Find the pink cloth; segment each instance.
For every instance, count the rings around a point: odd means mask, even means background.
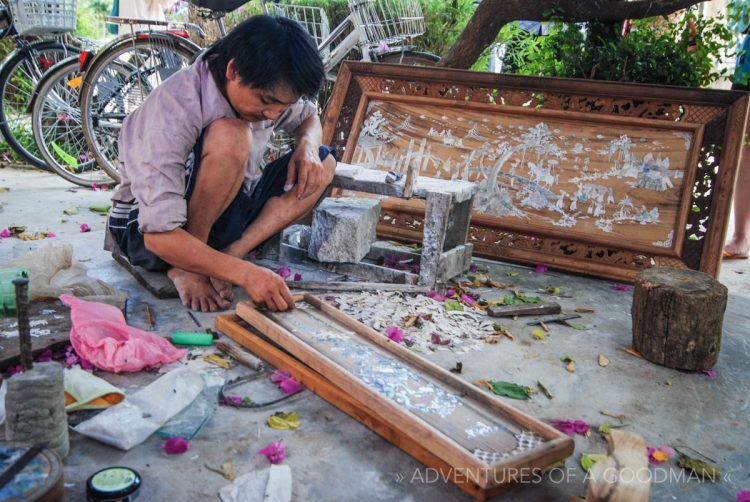
[[[183,357],[186,351],[175,347],[167,340],[157,335],[127,325],[122,312],[114,306],[101,303],[82,300],[69,295],[61,295],[60,300],[71,308],[71,327],[70,341],[78,355],[88,360],[100,369],[115,372],[136,372],[148,367],[172,362]]]

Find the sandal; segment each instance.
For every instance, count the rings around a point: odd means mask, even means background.
[[[748,259],[748,255],[744,255],[736,254],[726,250],[724,250],[723,253],[723,260],[731,260]]]

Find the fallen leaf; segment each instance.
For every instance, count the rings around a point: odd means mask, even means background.
[[[594,313],[595,311],[590,309],[584,308],[576,308],[575,311],[577,313]]]
[[[74,206],[72,206],[63,210],[63,213],[66,215],[77,215],[79,212],[78,207]]]
[[[526,360],[527,359],[534,359],[539,357],[541,355],[538,353],[529,353],[524,356]]]
[[[560,287],[555,287],[549,286],[544,288],[544,292],[554,296],[560,295],[561,291]]]
[[[89,206],[89,210],[93,212],[104,214],[108,213],[111,208],[111,205],[91,205],[93,206]]]
[[[643,357],[640,353],[633,349],[628,347],[623,347],[622,349],[626,352],[636,357],[643,358]]]
[[[608,456],[605,454],[582,454],[580,458],[580,465],[586,472],[590,472],[591,469],[595,463],[605,459]]]
[[[485,280],[485,286],[501,289],[505,289],[508,285],[493,280],[488,278],[486,282]]]
[[[598,427],[597,432],[604,434],[609,434],[611,431],[611,427],[609,423],[605,422]]]
[[[539,323],[540,327],[547,333],[551,332],[550,331],[549,327],[542,321],[540,319]]]
[[[546,386],[541,381],[537,381],[537,385],[545,396],[549,399],[553,399],[553,397],[554,397]]]
[[[415,315],[411,315],[403,318],[403,326],[404,328],[408,328],[415,324],[415,323],[419,318],[420,317]]]
[[[715,482],[721,475],[721,470],[713,464],[689,457],[683,454],[678,460],[678,465],[682,468],[693,472],[698,475],[702,479],[708,479]]]
[[[516,277],[520,274],[517,272],[508,272],[505,274],[509,277]]]
[[[464,309],[463,305],[456,300],[451,299],[447,299],[444,304],[446,311],[463,311]]]
[[[589,330],[592,329],[582,324],[567,322],[569,321],[564,321],[564,324],[574,329],[579,330]]]
[[[609,359],[605,356],[602,354],[598,354],[598,363],[600,367],[607,367],[609,363]]]
[[[438,333],[431,333],[431,343],[435,345],[450,345],[450,339],[447,339],[443,340]]]
[[[546,339],[546,335],[544,331],[540,329],[536,329],[532,331],[532,333],[536,339],[540,340],[544,340]]]
[[[575,363],[574,361],[570,361],[566,366],[566,370],[571,373],[575,372]]]
[[[527,400],[531,397],[525,387],[514,383],[502,381],[494,381],[480,380],[473,383],[484,386],[491,390],[494,394],[514,399],[523,400]]]
[[[668,380],[664,382],[666,384],[664,385],[670,386],[672,385],[672,381],[670,380]]]
[[[208,355],[205,355],[201,358],[208,362],[224,369],[229,369],[231,366],[231,362],[227,359],[220,356],[216,354],[212,354]]]
[[[486,343],[493,344],[497,344],[502,336],[496,335],[487,335],[484,340]]]
[[[605,416],[606,416],[617,419],[621,422],[623,422],[625,418],[625,414],[614,414],[603,410],[599,412],[599,413]]]
[[[10,187],[0,186],[0,193],[5,193],[10,191]]]
[[[503,297],[503,305],[518,305],[532,303],[542,303],[542,299],[538,297],[529,297],[521,293],[517,293],[513,296],[507,295]]]
[[[232,481],[236,479],[236,476],[233,469],[233,465],[231,461],[226,461],[221,466],[221,471],[226,479]]]
[[[283,412],[278,412],[269,417],[267,421],[268,425],[277,430],[292,430],[297,429],[301,425],[300,420],[296,412],[285,413]]]

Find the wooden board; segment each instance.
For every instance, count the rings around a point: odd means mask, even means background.
[[[422,68],[347,62],[324,119],[324,141],[336,146],[345,162],[402,173],[408,164],[419,164],[421,175],[475,181],[481,188],[475,199],[470,240],[477,255],[530,263],[542,262],[559,268],[630,281],[639,271],[656,266],[687,268],[718,274],[748,101],[744,93],[486,74],[454,70],[438,72]],[[418,241],[421,234],[424,202],[384,199],[378,231],[382,237]]]
[[[329,381],[336,382],[346,395],[371,407],[382,421],[420,444],[432,455],[465,474],[469,481],[483,490],[491,490],[507,484],[530,478],[536,472],[560,461],[572,453],[573,443],[570,438],[495,398],[377,333],[312,295],[305,295],[305,300],[294,310],[283,313],[260,311],[244,303],[237,304],[238,315]]]
[[[29,303],[29,318],[31,330],[32,351],[35,357],[49,348],[56,350],[68,345],[71,326],[69,309],[58,300],[52,302],[34,301]],[[0,371],[4,372],[8,367],[20,364],[20,350],[16,317],[0,318]]]

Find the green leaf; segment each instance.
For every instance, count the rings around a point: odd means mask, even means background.
[[[76,206],[72,206],[63,210],[63,213],[67,215],[75,215],[79,213],[79,211],[77,207]]]
[[[568,326],[577,330],[590,330],[591,328],[581,324],[566,322],[566,323]]]
[[[591,469],[595,463],[603,460],[606,458],[606,454],[581,454],[580,461],[581,466],[586,472],[590,472]]]
[[[546,334],[543,330],[539,329],[536,329],[532,331],[532,333],[536,339],[541,340],[545,340],[546,338]]]
[[[464,309],[462,304],[456,300],[452,299],[449,299],[444,301],[446,311],[463,311]]]
[[[564,355],[560,357],[560,360],[563,362],[575,362],[575,360],[571,357],[568,355]]]
[[[678,464],[681,468],[692,471],[702,479],[708,479],[712,481],[717,481],[721,475],[720,469],[713,464],[689,457],[683,454],[678,460]]]
[[[51,145],[53,149],[62,160],[76,171],[78,168],[78,163],[77,159],[73,156],[64,151],[61,147],[54,142],[52,142]]]
[[[278,412],[269,417],[267,421],[268,425],[277,430],[290,430],[297,429],[300,425],[300,420],[296,412],[285,413],[281,412]]]
[[[521,400],[528,400],[530,397],[527,389],[523,386],[509,382],[501,381],[493,381],[489,380],[488,383],[493,393],[505,397]]]
[[[517,272],[508,272],[505,274],[509,277],[515,277],[519,275],[519,273]]]
[[[93,205],[88,207],[90,211],[104,214],[108,213],[111,207],[111,205]]]
[[[542,299],[538,297],[529,297],[521,294],[519,295],[515,295],[513,296],[507,295],[503,297],[503,304],[508,305],[516,305],[532,303],[542,303]]]
[[[611,431],[611,427],[609,423],[605,422],[598,427],[597,432],[604,434],[609,434]]]
[[[537,385],[545,396],[549,399],[553,399],[554,397],[546,386],[546,385],[541,382],[542,381],[537,381]]]

